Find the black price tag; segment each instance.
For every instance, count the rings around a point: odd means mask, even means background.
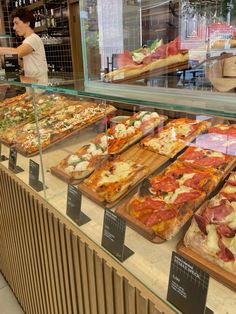
[[[122,262],[125,260],[134,253],[134,252],[124,245],[125,237],[126,224],[124,220],[119,217],[114,213],[111,211],[107,209],[105,209],[104,216],[103,228],[102,239],[102,246],[108,250],[111,253],[118,259]]]
[[[8,168],[16,174],[24,171],[21,167],[17,166],[17,152],[15,148],[14,147],[10,147],[9,154],[9,159]]]
[[[40,180],[39,182],[39,164],[34,161],[31,158],[29,161],[29,185],[35,189],[38,192],[42,191],[44,188],[43,184]]]
[[[175,252],[173,252],[172,256],[168,287],[167,300],[177,307],[180,310],[184,313],[199,314],[213,313],[210,309],[206,308],[206,302],[208,289],[209,279],[209,275],[201,269],[187,260],[183,257]]]
[[[14,147],[10,147],[9,154],[9,169],[13,171],[15,170],[17,161],[17,152],[15,148]]]
[[[19,80],[19,72],[18,55],[16,54],[8,54],[4,55],[4,60],[5,70],[6,78],[10,80]]]
[[[0,142],[0,161],[4,161],[9,159],[4,155],[2,155],[2,145]]]
[[[70,184],[68,184],[67,199],[67,208],[66,212],[69,217],[80,226],[90,221],[91,219],[81,211],[81,206],[82,196],[80,191],[74,186]]]

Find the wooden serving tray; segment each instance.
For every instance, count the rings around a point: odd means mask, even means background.
[[[86,184],[86,180],[78,185],[78,189],[85,195],[99,205],[105,208],[111,208],[115,206],[122,199],[127,195],[145,178],[146,178],[159,168],[165,165],[169,160],[167,157],[154,153],[150,151],[146,151],[137,144],[136,144],[120,155],[123,160],[131,160],[137,163],[147,167],[147,171],[141,171],[136,182],[130,186],[128,190],[123,193],[119,198],[111,203],[109,203],[102,199],[90,186]]]
[[[236,291],[236,276],[217,265],[212,262],[209,261],[202,257],[201,255],[194,251],[184,245],[183,240],[181,240],[177,245],[177,251],[182,255],[198,266],[200,267],[207,272],[214,278],[231,289],[235,291]]]
[[[64,132],[67,134],[56,136],[55,135],[55,139],[52,139],[50,144],[42,147],[42,151],[43,151],[66,139],[74,135],[83,129],[95,123],[104,118],[104,116],[97,116],[99,117],[94,117],[90,122],[83,125],[78,125],[78,127],[75,126],[73,130],[72,131],[68,130],[68,133]],[[15,144],[14,146],[19,153],[25,157],[31,157],[36,155],[39,153],[39,149],[35,150],[37,151],[31,152],[25,151],[19,144]],[[107,113],[111,113],[116,111],[115,107],[113,110],[107,111]]]
[[[180,62],[172,64],[149,71],[144,72],[138,75],[135,75],[129,76],[126,78],[108,81],[110,83],[119,83],[136,81],[142,79],[155,78],[155,77],[170,73],[181,70],[186,70],[190,69],[188,60],[186,61]]]

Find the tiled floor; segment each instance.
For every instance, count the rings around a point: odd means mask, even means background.
[[[18,302],[10,288],[2,275],[0,271],[0,313],[3,314],[24,314]]]

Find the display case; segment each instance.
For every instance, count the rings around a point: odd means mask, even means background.
[[[121,92],[128,97],[133,92],[138,93],[140,98],[148,100],[159,100],[166,103],[179,103],[191,104],[196,98],[203,106],[208,106],[209,101],[220,107],[221,101],[216,100],[224,92],[224,101],[231,102],[236,84],[235,73],[235,3],[228,1],[169,1],[85,1],[81,2],[81,15],[83,47],[83,55],[86,85],[94,91],[106,88],[109,94],[117,95]]]
[[[71,88],[42,86],[2,80],[2,84],[8,84],[6,96],[12,95],[13,90],[17,95],[1,101],[1,123],[0,127],[2,192],[1,197],[6,207],[2,207],[3,227],[1,237],[4,258],[0,262],[4,276],[13,276],[15,267],[12,257],[17,253],[5,254],[10,246],[16,247],[16,243],[4,241],[5,232],[9,235],[12,228],[5,226],[9,218],[12,223],[15,217],[6,214],[10,208],[6,196],[10,191],[15,195],[14,202],[19,198],[29,213],[20,214],[16,211],[14,215],[20,215],[17,233],[23,232],[25,241],[35,243],[38,236],[38,249],[33,245],[32,250],[22,247],[22,252],[36,263],[38,257],[42,264],[46,260],[44,273],[39,272],[38,282],[42,285],[50,277],[50,284],[47,288],[50,299],[46,302],[47,295],[44,291],[38,302],[49,304],[48,313],[67,304],[67,312],[80,306],[76,298],[80,293],[81,278],[73,277],[78,268],[86,286],[89,296],[80,296],[85,307],[91,308],[83,313],[104,313],[113,313],[120,304],[124,313],[139,313],[180,312],[177,308],[167,300],[167,294],[172,252],[177,250],[189,260],[211,275],[206,305],[215,313],[233,313],[236,305],[236,280],[235,267],[232,271],[197,253],[191,256],[194,251],[181,242],[193,218],[194,214],[234,179],[228,179],[236,167],[236,114],[232,103],[226,101],[221,108],[202,106],[196,96],[191,105],[144,100],[134,93],[130,97],[109,95],[106,89],[101,92],[86,88],[78,90]],[[134,253],[126,259],[116,254],[103,245],[105,212],[120,218],[125,224],[125,245]],[[70,242],[78,232],[78,241],[88,241],[108,264],[113,267],[109,276],[106,271],[107,264],[101,268],[101,261],[79,242]],[[235,265],[235,253],[231,242],[235,237],[235,229],[230,226],[231,235],[220,235],[224,242],[224,250],[232,252],[230,265]],[[221,211],[227,210],[234,203],[235,192]],[[22,291],[16,283],[16,291],[21,291],[20,301],[27,308]],[[6,171],[17,184],[12,186],[6,179]],[[37,207],[35,199],[44,200],[42,206]],[[18,189],[21,181],[24,187],[23,192]],[[44,212],[44,206],[49,207],[49,214]],[[115,291],[107,291],[110,284]],[[13,266],[6,267],[8,259]],[[117,276],[117,272],[122,274],[124,280]],[[151,302],[143,301],[140,294]],[[27,199],[31,193],[34,199]],[[39,232],[40,224],[44,228]],[[216,226],[216,220],[211,226]]]

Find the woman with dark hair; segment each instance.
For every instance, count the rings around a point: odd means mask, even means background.
[[[46,58],[45,51],[43,43],[41,39],[38,35],[34,33],[35,20],[32,12],[25,8],[20,7],[12,12],[13,24],[14,24],[13,28],[15,31],[16,35],[24,37],[23,43],[16,48],[4,47],[0,47],[0,55],[11,54],[17,54],[19,59],[23,61],[24,76],[37,83],[45,85],[48,83],[48,70]]]

